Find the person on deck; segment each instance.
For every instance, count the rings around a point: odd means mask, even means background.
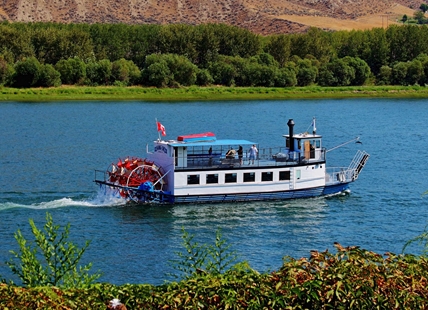
[[[243,147],[240,145],[237,152],[238,154],[239,162],[241,166],[243,163]]]
[[[236,152],[233,148],[229,148],[231,149],[226,153],[226,158],[229,159],[234,159],[236,154]]]
[[[248,164],[250,164],[251,160],[253,165],[256,158],[257,158],[258,150],[256,146],[257,145],[252,145],[252,146],[249,150],[249,159]]]

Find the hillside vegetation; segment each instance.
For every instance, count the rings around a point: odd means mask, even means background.
[[[376,1],[366,0],[280,0],[128,0],[66,0],[62,1],[52,0],[37,1],[31,0],[5,0],[0,3],[0,20],[5,20],[13,22],[41,22],[82,23],[115,23],[138,24],[174,24],[181,23],[195,25],[207,23],[222,23],[238,26],[259,34],[297,33],[306,31],[312,26],[328,30],[370,29],[374,27],[385,27],[395,23],[405,14],[412,16],[414,11],[419,8],[421,1],[417,0],[380,0]]]
[[[18,88],[58,86],[62,84],[96,86],[106,85],[123,86],[137,85],[175,88],[194,85],[203,86],[217,85],[249,87],[338,86],[384,85],[428,85],[428,25],[408,25],[402,26],[392,25],[387,28],[376,28],[368,30],[328,32],[312,27],[306,34],[296,34],[261,36],[241,28],[222,24],[206,24],[197,26],[179,25],[70,24],[39,23],[0,23],[0,85]]]

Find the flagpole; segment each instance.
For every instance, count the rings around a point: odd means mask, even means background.
[[[158,134],[158,141],[162,140],[161,139],[160,136],[160,131],[158,129],[158,123],[157,118],[155,118],[156,126]]]

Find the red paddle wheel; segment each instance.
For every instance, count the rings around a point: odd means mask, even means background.
[[[108,177],[108,181],[112,186],[117,185],[125,187],[136,188],[147,182],[151,182],[155,190],[162,190],[163,186],[166,182],[162,178],[163,174],[158,166],[156,166],[153,162],[146,159],[138,158],[129,158],[129,157],[124,160],[120,159],[116,164],[112,164],[107,171]],[[135,192],[122,187],[119,192],[121,196],[124,198]]]

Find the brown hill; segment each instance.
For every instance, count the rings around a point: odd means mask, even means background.
[[[278,0],[2,0],[0,4],[0,20],[19,21],[25,22],[46,21],[72,23],[127,23],[131,24],[152,23],[160,24],[179,23],[193,24],[210,23],[224,23],[246,28],[260,34],[289,33],[303,32],[310,26],[331,30],[369,29],[375,27],[385,27],[395,22],[405,14],[412,16],[414,12],[421,4],[421,0]]]

